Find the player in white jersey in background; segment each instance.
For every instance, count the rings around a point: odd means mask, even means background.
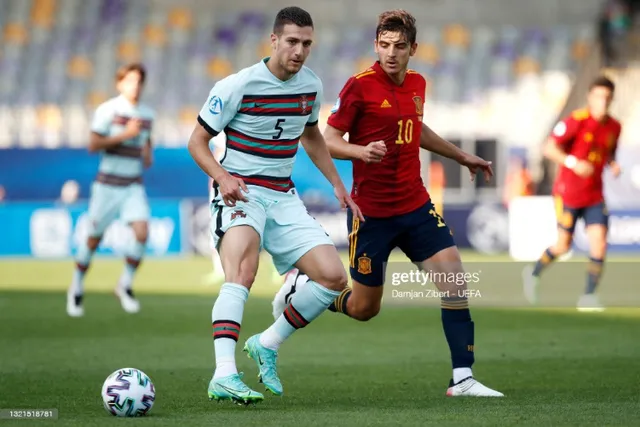
[[[299,141],[312,160],[334,187],[334,192],[343,207],[350,207],[354,216],[363,217],[351,199],[338,174],[317,123],[322,100],[322,82],[312,71],[303,65],[310,52],[313,36],[313,23],[309,13],[297,7],[288,7],[277,13],[271,37],[273,55],[216,83],[202,109],[188,146],[195,161],[215,182],[215,196],[212,206],[212,233],[221,256],[226,278],[212,310],[212,318],[216,368],[208,389],[209,398],[219,400],[226,399],[245,403],[261,401],[264,395],[251,389],[242,381],[235,364],[235,347],[239,336],[244,307],[258,268],[260,249],[264,249],[271,255],[280,275],[296,267],[306,272],[312,283],[294,296],[282,315],[265,331],[248,339],[244,348],[256,362],[261,380],[269,391],[280,396],[284,390],[276,372],[277,351],[280,345],[298,329],[303,327],[320,315],[346,286],[347,276],[335,246],[323,229],[308,213],[290,179]],[[220,164],[216,161],[208,146],[209,139],[224,130],[226,137],[226,154]]]
[[[118,69],[116,77],[116,86],[120,95],[105,102],[98,107],[92,120],[89,152],[102,152],[98,175],[92,186],[88,212],[89,220],[89,237],[79,245],[76,256],[76,266],[67,296],[67,314],[73,317],[83,316],[84,277],[90,265],[92,257],[109,225],[118,218],[132,227],[134,238],[125,255],[125,267],[115,291],[124,310],[129,313],[137,313],[141,307],[132,290],[134,275],[143,257],[148,236],[148,219],[150,214],[142,179],[143,168],[152,166],[151,130],[154,116],[153,110],[139,102],[146,76],[146,70],[142,64],[128,64]]]

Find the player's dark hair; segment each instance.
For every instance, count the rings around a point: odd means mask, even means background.
[[[293,24],[299,27],[313,27],[313,21],[310,14],[306,11],[298,7],[292,6],[294,7],[287,7],[280,10],[276,16],[273,28],[273,33],[277,35],[281,35],[285,25],[289,24]]]
[[[417,31],[415,18],[407,11],[400,9],[386,11],[379,15],[376,31],[376,41],[381,34],[388,32],[399,32],[405,36],[409,44],[413,45],[416,41]]]
[[[608,89],[613,93],[615,90],[615,85],[612,80],[604,76],[599,76],[592,82],[589,88],[590,91],[594,88],[599,87],[603,87]]]
[[[140,82],[144,84],[146,77],[146,69],[143,64],[139,63],[130,63],[119,67],[116,73],[116,82],[120,82],[129,73],[134,71],[139,73],[140,77]]]

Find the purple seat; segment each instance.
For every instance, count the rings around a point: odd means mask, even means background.
[[[494,47],[493,52],[493,56],[506,59],[513,60],[517,57],[517,52],[516,45],[510,43],[500,42]]]
[[[234,29],[232,28],[223,28],[216,31],[215,36],[215,40],[222,45],[227,48],[232,48],[236,45],[238,37]]]
[[[524,34],[524,38],[527,44],[544,44],[546,41],[546,36],[544,31],[538,28],[531,28],[526,30]]]
[[[246,11],[241,14],[238,19],[240,26],[244,28],[252,28],[260,30],[264,29],[266,22],[266,18],[264,14],[260,12],[250,11]]]
[[[101,12],[101,19],[103,23],[107,24],[119,24],[121,21],[123,16],[126,11],[126,4],[125,0],[103,0]]]

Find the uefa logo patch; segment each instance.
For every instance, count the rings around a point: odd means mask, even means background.
[[[223,109],[223,101],[217,96],[215,95],[210,99],[209,104],[209,110],[213,115],[217,115],[221,113]]]

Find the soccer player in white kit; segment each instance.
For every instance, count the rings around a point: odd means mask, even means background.
[[[132,63],[120,67],[116,76],[116,85],[120,95],[105,102],[97,108],[92,121],[89,151],[102,153],[98,174],[92,186],[88,212],[90,226],[88,239],[80,244],[75,259],[76,263],[71,284],[67,293],[67,314],[72,317],[83,317],[84,276],[89,268],[93,255],[109,225],[118,218],[129,225],[133,231],[134,238],[125,255],[125,267],[114,292],[127,313],[137,313],[141,307],[132,290],[134,277],[145,251],[148,234],[148,222],[150,211],[142,179],[143,169],[152,166],[151,131],[155,113],[151,108],[139,102],[146,76],[146,68],[141,64]]]
[[[295,267],[304,271],[311,279],[310,285],[294,296],[282,315],[266,331],[248,338],[244,348],[257,364],[261,381],[270,392],[281,396],[283,388],[276,370],[277,351],[280,345],[298,329],[305,326],[324,312],[347,284],[346,272],[333,242],[315,219],[309,215],[291,180],[291,173],[300,141],[312,160],[334,187],[334,193],[344,208],[349,207],[355,216],[362,218],[338,174],[317,124],[322,98],[322,82],[312,71],[303,65],[310,52],[313,36],[313,23],[309,13],[297,7],[287,7],[277,14],[271,36],[273,55],[222,80],[215,85],[202,109],[188,145],[189,150],[195,161],[215,181],[215,197],[211,205],[213,217],[211,227],[216,247],[220,252],[226,280],[221,289],[212,311],[212,318],[216,368],[207,392],[211,399],[249,403],[263,400],[263,395],[251,389],[242,381],[235,364],[235,347],[239,336],[244,306],[257,271],[261,247],[271,254],[280,275]],[[226,154],[220,163],[213,157],[208,141],[223,130],[226,135]]]

